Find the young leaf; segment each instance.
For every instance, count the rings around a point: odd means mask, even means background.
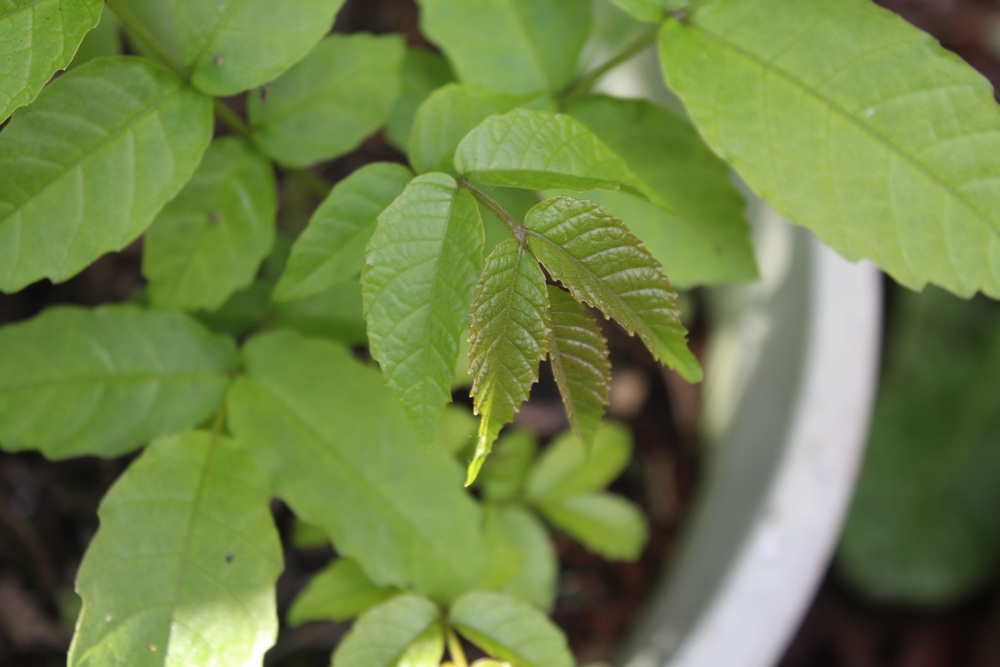
[[[303,167],[348,153],[387,121],[400,90],[400,69],[404,53],[403,42],[399,36],[346,35],[338,34],[326,38],[303,60],[260,93],[249,96],[248,113],[253,139],[269,156],[286,165]]]
[[[68,659],[69,667],[196,665],[239,666],[259,664],[278,634],[274,584],[283,567],[279,537],[269,510],[270,493],[266,481],[245,451],[229,438],[205,432],[191,432],[153,442],[122,476],[100,504],[101,525],[82,562],[76,584],[83,606]]]
[[[484,499],[492,503],[508,503],[520,500],[523,493],[528,472],[536,457],[538,446],[536,437],[529,431],[518,430],[508,432],[498,440],[492,454],[485,463],[478,479],[478,485],[482,490]]]
[[[86,33],[98,23],[104,3],[100,0],[6,0],[0,7],[0,61],[3,65],[3,76],[0,80],[0,123],[7,119],[15,109],[31,102],[42,88],[56,72],[69,64]]]
[[[738,170],[747,182],[785,216],[808,227],[849,260],[870,259],[908,287],[919,288],[931,281],[966,297],[978,290],[1000,298],[1000,191],[995,184],[1000,163],[1000,113],[988,82],[926,35],[867,0],[849,0],[832,4],[723,0],[700,7],[688,20],[667,22],[661,35],[661,57],[668,83],[679,94],[709,145]]]
[[[552,276],[570,290],[574,297],[598,309],[607,317],[615,319],[631,334],[637,333],[656,358],[676,370],[686,379],[693,382],[701,380],[701,367],[686,345],[686,331],[681,323],[676,296],[661,267],[621,221],[609,215],[597,204],[564,197],[555,197],[542,202],[529,211],[525,219],[528,245]]]
[[[482,261],[483,227],[476,201],[468,191],[458,189],[452,177],[437,173],[416,177],[381,215],[368,247],[362,285],[371,354],[380,364],[388,384],[397,395],[421,443],[432,443],[435,427],[442,409],[451,399],[451,381]]]
[[[32,320],[0,328],[0,442],[9,452],[36,448],[52,459],[91,454],[111,457],[122,454],[152,438],[193,427],[218,409],[236,361],[232,342],[207,332],[192,320],[180,313],[144,311],[124,306],[108,306],[93,310],[63,307],[50,309]]]
[[[418,108],[434,90],[455,80],[448,62],[440,54],[421,48],[411,48],[406,51],[401,66],[401,92],[393,107],[385,128],[385,138],[400,151],[405,151],[409,142],[412,128]]]
[[[444,642],[439,610],[430,600],[414,595],[401,595],[363,614],[337,648],[333,656],[332,667],[437,667],[443,655]],[[417,661],[406,659],[413,649],[417,649],[421,655]]]
[[[569,423],[574,432],[585,442],[590,443],[600,425],[608,398],[611,370],[606,341],[597,324],[581,305],[567,292],[553,285],[548,285],[549,307],[548,311],[549,325],[548,329],[549,355],[553,374],[560,391]]]
[[[304,57],[330,29],[335,16],[345,0],[285,0],[278,12],[269,0],[220,0],[213,2],[198,0],[173,0],[177,35],[184,61],[192,67],[191,81],[196,88],[214,96],[229,96],[268,82]]]
[[[293,602],[288,612],[288,623],[293,626],[316,620],[345,621],[366,611],[370,608],[383,603],[400,593],[399,589],[394,587],[381,587],[373,583],[355,561],[341,557],[312,577],[304,590]]]
[[[601,188],[616,190],[623,185],[655,199],[655,195],[629,168],[625,162],[578,121],[567,115],[523,109],[517,109],[502,115],[489,117],[468,134],[459,144],[455,154],[455,165],[459,173],[475,181],[493,185],[534,189],[564,188],[574,190]]]
[[[544,517],[557,528],[577,540],[592,551],[610,560],[632,560],[638,557],[647,541],[648,533],[644,518],[639,509],[621,497],[607,493],[592,493],[555,500],[545,501],[539,507]]]
[[[592,17],[591,6],[576,0],[483,0],[473,3],[462,0],[419,0],[421,25],[424,31],[448,56],[462,81],[474,82],[493,90],[508,93],[558,92],[570,82],[575,73],[578,55],[590,32]]]
[[[513,504],[486,505],[486,530],[489,535],[514,548],[520,557],[520,568],[504,587],[504,591],[529,602],[546,613],[551,610],[557,591],[559,563],[548,530],[531,511]]]
[[[156,307],[215,310],[237,290],[249,285],[274,241],[277,200],[275,179],[270,163],[252,148],[235,138],[222,138],[209,147],[192,179],[162,211],[146,234],[144,244],[143,273],[149,281],[149,299]]]
[[[745,281],[756,277],[756,266],[744,212],[746,204],[730,180],[728,167],[710,151],[690,124],[673,113],[646,100],[626,100],[603,96],[589,96],[576,101],[567,110],[624,159],[630,168],[670,206],[674,214],[657,210],[645,201],[626,192],[595,192],[584,197],[598,202],[619,219],[626,220],[652,253],[665,266],[674,285],[695,285]]]
[[[600,427],[593,442],[588,448],[576,434],[564,434],[547,447],[528,477],[525,495],[533,502],[561,499],[603,489],[621,474],[631,459],[633,444],[629,431],[621,425],[613,422],[603,422]]]
[[[316,294],[360,273],[364,264],[364,250],[375,228],[377,216],[401,193],[414,175],[406,167],[392,163],[372,163],[359,169],[337,184],[313,214],[305,230],[293,245],[287,266],[275,289],[274,299],[287,302]]]
[[[498,245],[486,260],[472,309],[470,367],[474,380],[472,391],[476,413],[482,415],[474,457],[469,466],[466,485],[474,481],[501,428],[513,419],[522,402],[528,398],[530,387],[538,379],[538,366],[547,351],[546,326],[547,295],[544,275],[531,254],[513,238]]]
[[[191,176],[212,136],[211,100],[187,88],[179,78],[165,70],[135,58],[99,59],[63,75],[46,88],[34,103],[14,118],[0,135],[0,221],[0,291],[14,291],[42,278],[65,281],[104,253],[123,248],[144,231],[161,208]]]
[[[457,600],[450,610],[450,622],[461,634],[492,656],[520,667],[573,667],[575,663],[562,633],[543,613],[529,604],[502,593],[472,592]]]
[[[308,340],[286,331],[253,338],[243,350],[248,375],[235,380],[227,402],[231,426],[270,477],[274,490],[301,519],[325,529],[340,554],[355,559],[377,585],[411,586],[436,600],[448,602],[486,578],[491,564],[478,506],[460,487],[460,470],[445,452],[421,449],[412,437],[405,415],[392,398],[377,371],[354,360],[348,350],[331,343]]]

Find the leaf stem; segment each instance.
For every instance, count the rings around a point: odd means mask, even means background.
[[[107,0],[106,4],[117,17],[129,32],[141,42],[169,68],[184,80],[188,81],[190,77],[183,64],[158,39],[145,25],[121,0]]]
[[[463,176],[457,179],[458,186],[467,190],[480,202],[484,205],[500,219],[511,233],[523,247],[526,243],[527,231],[525,227],[518,223],[516,219],[497,202],[488,195],[471,184]]]
[[[455,633],[451,628],[447,628],[446,633],[449,656],[456,667],[468,667],[468,662],[461,644],[461,642]]]
[[[245,139],[249,137],[250,133],[250,127],[242,118],[219,98],[213,98],[213,106],[215,114],[223,123],[236,133]]]
[[[606,61],[578,79],[567,88],[559,97],[560,105],[564,106],[570,102],[590,92],[594,85],[609,72],[639,54],[655,42],[659,33],[660,26],[656,25],[649,28],[639,35],[635,40],[628,44],[620,51]]]

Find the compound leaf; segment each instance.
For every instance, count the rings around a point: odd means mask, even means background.
[[[108,251],[122,249],[144,231],[159,211],[192,175],[212,135],[211,100],[186,87],[176,75],[136,58],[99,59],[68,72],[49,85],[32,105],[16,115],[0,135],[0,221],[0,290],[15,291],[40,278],[64,281]]]
[[[484,233],[477,203],[469,191],[459,189],[451,176],[435,173],[416,177],[381,215],[367,249],[362,284],[371,354],[380,364],[388,384],[402,403],[421,443],[432,443],[438,416],[451,398],[451,386],[460,347],[481,266]]]
[[[642,512],[631,503],[616,495],[598,492],[542,502],[539,508],[546,519],[556,527],[581,543],[595,553],[612,560],[633,560],[639,556],[648,538],[648,531]]]
[[[543,613],[529,604],[504,593],[490,593],[477,591],[468,594],[456,601],[450,611],[449,621],[461,634],[495,658],[523,667],[572,667],[575,663],[562,633]]]
[[[313,214],[306,228],[293,245],[287,265],[275,289],[274,298],[280,301],[290,301],[320,293],[360,273],[364,264],[364,250],[375,228],[377,216],[401,193],[414,175],[406,167],[392,163],[373,163],[364,166],[336,184],[333,189]]]
[[[405,48],[400,36],[346,35],[338,34],[326,38],[300,62],[258,94],[249,96],[248,113],[253,139],[266,153],[281,163],[296,167],[303,167],[348,153],[387,121],[400,91],[400,70]]]
[[[152,438],[193,427],[213,413],[220,404],[236,360],[232,342],[212,334],[181,313],[144,311],[127,306],[109,306],[91,310],[65,307],[51,308],[32,320],[0,328],[0,441],[7,450],[39,449],[52,459],[91,454],[111,457],[122,454]]]
[[[681,323],[677,297],[661,267],[621,221],[607,214],[598,204],[561,196],[545,200],[529,211],[525,219],[528,245],[552,276],[568,288],[575,298],[597,308],[607,317],[615,319],[631,334],[637,333],[656,358],[678,371],[687,381],[700,381],[701,367],[686,345],[686,331]]]
[[[415,595],[401,595],[363,614],[337,648],[333,656],[332,667],[423,667],[438,665],[443,654],[444,642],[439,610],[433,602]],[[413,649],[421,653],[436,653],[436,660],[427,655],[413,661]]]
[[[670,21],[664,26],[660,47],[666,79],[684,102],[705,139],[759,193],[787,217],[806,226],[849,260],[870,259],[912,289],[933,282],[966,297],[979,290],[1000,298],[1000,113],[988,82],[930,38],[891,13],[863,0],[829,4],[723,0],[700,7],[687,21]]]
[[[71,667],[129,664],[138,667],[175,667],[210,664],[231,667],[259,664],[277,636],[275,581],[283,568],[280,541],[269,509],[270,493],[266,481],[244,449],[227,437],[206,432],[190,432],[154,442],[126,471],[103,500],[99,510],[101,526],[87,550],[77,578],[77,589],[84,601],[68,662]]]
[[[288,331],[255,337],[243,348],[247,374],[234,382],[227,402],[231,426],[237,438],[245,443],[270,478],[275,494],[285,500],[299,518],[326,530],[339,554],[356,560],[375,584],[414,588],[438,601],[449,601],[485,580],[491,566],[487,543],[481,529],[482,514],[473,499],[461,489],[459,466],[444,451],[422,449],[413,438],[405,416],[386,388],[378,371],[353,359],[349,350],[332,343],[304,339]]]
[[[520,557],[520,567],[504,587],[505,591],[547,612],[551,610],[557,591],[559,564],[549,531],[531,511],[514,504],[489,505],[485,508],[487,533],[515,550]],[[493,461],[492,456],[486,465]]]
[[[99,22],[104,2],[100,0],[3,0],[0,4],[0,61],[3,65],[3,77],[0,84],[0,123],[7,119],[15,109],[31,102],[56,71],[64,68],[69,64],[87,32]]]
[[[192,67],[191,79],[194,86],[212,96],[229,96],[268,82],[304,57],[330,29],[335,15],[345,0],[285,0],[278,11],[270,0],[220,0],[212,3],[199,0],[174,0],[174,14],[178,42],[185,62]]]
[[[157,307],[215,310],[236,291],[249,285],[274,242],[277,205],[276,183],[270,163],[252,148],[235,138],[223,138],[210,145],[192,179],[172,201],[168,203],[147,232],[144,240],[143,273],[149,281],[149,299]]]
[[[526,488],[526,497],[533,502],[562,499],[603,489],[621,474],[631,459],[633,444],[629,431],[621,425],[613,422],[605,422],[600,425],[593,442],[589,447],[575,434],[568,433],[561,436],[547,447],[528,477]]]
[[[411,48],[406,50],[401,66],[401,90],[386,125],[385,136],[390,143],[404,152],[409,142],[413,123],[419,107],[433,91],[453,81],[454,75],[446,59],[437,53],[421,48]]]
[[[475,454],[468,471],[467,485],[473,482],[501,428],[513,418],[538,377],[538,367],[547,350],[546,329],[547,294],[544,275],[531,254],[514,239],[507,239],[499,244],[486,260],[472,308],[470,367],[473,378],[472,394],[476,413],[481,416]]]
[[[288,612],[288,623],[293,626],[316,620],[345,621],[399,594],[399,589],[391,586],[382,587],[373,583],[355,561],[344,558],[340,558],[312,577],[305,588],[292,604]]]
[[[509,93],[558,92],[571,81],[575,73],[578,55],[590,33],[592,14],[590,6],[575,0],[482,0],[472,3],[461,0],[420,0],[422,28],[432,41],[442,48],[453,64],[461,80],[480,84],[492,90]]]
[[[585,442],[590,443],[601,423],[605,407],[608,403],[608,393],[611,375],[611,369],[606,340],[597,324],[581,304],[565,291],[553,285],[548,285],[549,306],[548,313],[549,325],[548,329],[549,357],[553,374],[560,391],[569,423],[574,432]]]

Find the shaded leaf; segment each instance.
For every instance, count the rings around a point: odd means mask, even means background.
[[[392,163],[373,163],[364,166],[337,183],[312,216],[307,227],[293,245],[287,266],[275,289],[275,299],[283,301],[297,299],[318,293],[360,273],[364,263],[364,250],[375,228],[376,218],[403,190],[414,175],[406,167]]]
[[[367,343],[366,326],[362,313],[362,299],[360,283],[356,277],[339,283],[334,286],[316,294],[288,302],[272,303],[269,314],[269,322],[276,328],[288,328],[304,335],[323,338],[339,342],[346,345],[363,345]]]
[[[442,409],[451,399],[451,385],[462,334],[466,331],[468,315],[482,261],[483,229],[477,203],[468,191],[458,189],[452,177],[439,173],[417,176],[379,217],[376,229],[368,245],[362,284],[371,355],[381,366],[387,382],[402,403],[420,441],[428,445],[433,439],[435,426]]]
[[[1000,161],[1000,114],[989,83],[956,56],[945,52],[934,40],[891,13],[863,0],[849,0],[831,5],[767,0],[751,3],[723,0],[700,7],[687,21],[666,23],[661,37],[661,58],[668,83],[681,97],[708,144],[739,171],[748,184],[786,217],[806,226],[849,260],[870,259],[912,289],[931,281],[966,297],[978,290],[1000,298],[1000,188],[996,188]]]
[[[253,139],[269,156],[286,165],[302,167],[349,153],[387,121],[400,90],[400,69],[404,53],[403,41],[399,35],[375,36],[364,34],[337,34],[326,38],[302,61],[267,87],[266,92],[249,96],[248,113]]]
[[[346,621],[398,595],[399,589],[391,586],[383,587],[374,584],[354,560],[343,558],[339,558],[311,578],[305,588],[295,599],[288,611],[288,624],[294,626],[310,621],[323,620]]]
[[[55,73],[69,64],[87,32],[99,22],[103,5],[102,0],[5,0],[0,6],[0,61],[3,65],[3,76],[0,80],[0,123],[7,119],[16,108],[30,103]]]
[[[569,293],[553,285],[548,285],[549,308],[548,312],[549,324],[548,329],[549,357],[553,374],[559,388],[569,423],[574,432],[586,443],[590,443],[600,425],[607,404],[611,375],[611,368],[606,341],[597,323]]]
[[[419,107],[435,89],[455,80],[449,63],[440,55],[427,49],[416,48],[408,48],[403,58],[400,75],[401,81],[401,92],[394,105],[385,129],[385,138],[400,151],[405,151],[410,140],[412,127]]]
[[[490,556],[481,528],[481,514],[475,502],[461,488],[459,467],[444,451],[422,449],[413,439],[406,418],[384,385],[378,372],[353,359],[349,351],[334,344],[304,339],[287,331],[253,338],[244,349],[247,374],[234,382],[227,402],[231,426],[270,477],[274,490],[301,519],[325,529],[340,554],[355,559],[377,585],[411,586],[438,601],[449,601],[487,577]]]
[[[337,648],[333,656],[332,667],[421,667],[440,664],[444,644],[438,608],[430,600],[414,595],[401,595],[367,612],[361,616]],[[426,658],[413,660],[415,656],[410,652],[416,643],[420,653],[437,653],[437,659],[433,662],[427,662]]]
[[[205,154],[192,179],[162,211],[146,234],[143,249],[143,273],[148,280],[150,302],[157,307],[212,310],[219,307],[237,290],[249,286],[274,242],[277,199],[275,178],[270,163],[252,148],[235,138],[223,138],[213,143]]]
[[[470,367],[474,380],[472,391],[475,409],[481,420],[474,457],[469,467],[466,484],[473,482],[501,428],[513,419],[520,406],[528,397],[531,385],[538,379],[538,366],[546,352],[546,313],[547,303],[545,278],[533,257],[515,239],[508,239],[498,245],[486,260],[472,308]]]
[[[71,667],[129,664],[138,667],[211,664],[232,667],[259,664],[277,636],[275,582],[283,567],[280,540],[269,509],[270,493],[266,481],[244,449],[227,437],[205,432],[191,432],[154,442],[124,473],[101,503],[99,513],[101,524],[83,559],[75,587],[84,600],[68,662]]]
[[[559,92],[570,82],[575,72],[578,55],[590,32],[592,17],[590,5],[573,0],[482,0],[472,3],[461,0],[419,0],[421,28],[441,48],[453,63],[460,80],[477,83],[495,91],[511,93]]]
[[[555,600],[558,581],[558,559],[548,531],[532,512],[522,507],[509,505],[486,505],[486,530],[489,535],[514,548],[520,557],[520,568],[504,587],[504,591],[518,598],[529,602],[543,611],[550,612]]]
[[[212,96],[229,96],[268,82],[307,55],[330,29],[334,18],[345,0],[285,0],[278,12],[269,0],[220,0],[213,2],[198,0],[173,0],[177,37],[184,60],[192,68],[191,79],[194,86]]]
[[[135,58],[99,59],[66,73],[46,88],[32,106],[15,116],[0,135],[0,172],[6,175],[0,182],[0,290],[15,291],[39,279],[66,280],[105,253],[123,248],[141,234],[159,211],[192,175],[212,135],[211,100],[187,88],[179,78],[165,70]]]
[[[656,358],[676,370],[688,381],[701,380],[701,368],[686,345],[686,331],[681,322],[676,295],[661,267],[621,221],[609,215],[597,204],[560,196],[545,200],[530,210],[525,219],[529,247],[553,277],[569,289],[575,298],[600,310],[606,317],[613,318],[631,334],[637,333]]]
[[[435,446],[452,455],[456,456],[464,450],[469,449],[474,445],[475,437],[478,421],[465,406],[453,403],[446,406],[438,421],[435,438]]]
[[[667,17],[667,0],[611,0],[618,6],[638,20],[654,23],[660,23]]]
[[[529,604],[502,593],[472,592],[457,600],[450,610],[450,623],[465,637],[494,657],[514,664],[520,667],[572,667],[575,663],[562,633],[544,614]]]
[[[174,0],[116,0],[114,14],[122,20],[123,25],[141,25],[149,34],[159,47],[156,51],[150,48],[146,40],[138,37],[126,28],[123,32],[131,51],[158,64],[169,66],[163,59],[161,53],[169,57],[173,63],[180,63],[182,59],[180,54],[174,18]]]
[[[143,311],[129,306],[108,306],[93,310],[64,307],[51,308],[32,320],[0,328],[0,442],[7,451],[38,449],[53,459],[90,454],[112,457],[128,451],[150,439],[193,427],[213,413],[220,405],[236,360],[232,342],[211,334],[180,313]]]
[[[594,552],[610,560],[633,560],[639,556],[648,538],[648,530],[642,513],[636,506],[619,496],[607,493],[591,493],[554,500],[546,500],[539,507],[545,518],[556,527]]]
[[[121,31],[121,24],[114,12],[105,5],[100,18],[98,25],[86,34],[71,62],[70,67],[77,67],[97,58],[122,55],[123,49],[123,41]]]
[[[535,459],[538,447],[537,440],[534,434],[528,431],[518,430],[508,432],[498,440],[491,455],[484,465],[478,480],[478,485],[482,490],[484,499],[493,503],[507,503],[518,500],[522,497],[528,471]]]
[[[576,434],[565,433],[559,437],[546,448],[531,472],[527,484],[527,497],[534,502],[566,498],[603,489],[621,474],[631,459],[633,445],[630,433],[623,425],[613,422],[604,422],[600,426],[593,441],[588,448]]]

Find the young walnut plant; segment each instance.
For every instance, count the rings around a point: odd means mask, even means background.
[[[608,39],[581,0],[419,0],[420,28],[442,53],[406,46],[401,35],[329,33],[345,0],[241,0],[7,0],[0,12],[0,291],[15,292],[44,279],[60,283],[142,236],[145,288],[127,304],[55,308],[0,329],[0,447],[9,452],[36,450],[51,458],[117,456],[145,448],[100,504],[100,529],[87,550],[75,584],[83,602],[69,655],[69,665],[258,666],[278,633],[274,582],[282,570],[281,546],[268,503],[276,496],[336,549],[337,558],[311,581],[289,610],[288,623],[358,618],[331,658],[335,667],[468,666],[462,639],[480,647],[494,665],[566,667],[574,663],[564,637],[545,615],[554,605],[558,569],[550,528],[609,558],[635,558],[647,539],[638,508],[606,489],[631,460],[629,432],[603,420],[611,368],[597,312],[638,337],[656,359],[696,383],[702,370],[688,348],[674,288],[747,281],[757,274],[741,197],[730,181],[730,167],[783,215],[811,229],[848,259],[870,259],[910,288],[934,282],[960,294],[1000,295],[1000,115],[987,83],[926,36],[868,1],[610,0],[595,5],[619,27],[608,57],[581,67],[581,53],[606,50]],[[666,82],[686,106],[690,121],[646,99],[622,99],[592,92],[603,75],[656,43]],[[572,428],[541,452],[533,435],[508,428],[548,357]],[[369,161],[332,185],[312,168],[348,154],[377,131],[399,151],[399,161]],[[470,382],[476,418],[451,403],[452,391]],[[365,344],[379,369],[351,352]]]

